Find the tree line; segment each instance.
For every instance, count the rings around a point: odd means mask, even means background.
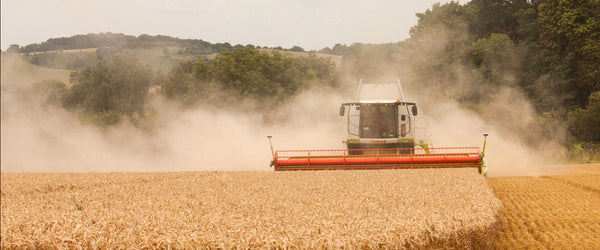
[[[250,44],[244,45],[239,44],[233,45],[227,42],[221,43],[212,43],[199,39],[183,39],[162,35],[154,35],[142,34],[138,36],[127,35],[120,33],[114,33],[109,32],[105,33],[100,33],[96,34],[92,33],[81,35],[76,35],[69,37],[51,38],[44,42],[26,45],[22,47],[16,44],[10,45],[6,52],[17,52],[26,54],[28,53],[67,50],[94,48],[124,48],[128,49],[141,48],[150,48],[170,46],[179,47],[183,49],[178,53],[184,54],[197,55],[208,55],[243,48],[269,48]],[[304,49],[298,46],[293,46],[288,50],[304,52]],[[285,50],[284,48],[276,47],[275,49]]]
[[[284,53],[246,48],[242,48],[218,54],[212,59],[202,59],[183,62],[167,76],[153,72],[149,67],[133,57],[123,56],[115,56],[71,73],[70,78],[70,87],[60,81],[48,81],[37,84],[33,87],[42,93],[46,103],[60,105],[76,114],[84,121],[101,126],[114,125],[126,120],[140,127],[152,126],[153,111],[147,105],[151,97],[160,95],[179,103],[185,108],[201,105],[221,109],[235,108],[236,110],[266,112],[273,110],[294,96],[311,87],[335,88],[338,84],[338,77],[334,63],[327,59],[317,57],[313,54],[305,56],[294,56]],[[160,90],[150,94],[150,87]]]
[[[229,103],[235,103],[235,99],[248,98],[258,100],[262,103],[276,106],[285,101],[288,97],[293,96],[309,87],[320,86],[335,87],[337,83],[337,75],[335,71],[335,65],[327,59],[317,58],[314,54],[306,56],[296,57],[276,51],[269,52],[246,48],[242,48],[229,52],[225,52],[218,55],[212,60],[203,60],[191,61],[180,64],[169,76],[161,87],[167,97],[180,100],[187,104],[210,103],[225,106]]]

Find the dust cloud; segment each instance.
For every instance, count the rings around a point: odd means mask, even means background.
[[[145,132],[126,123],[116,127],[105,129],[83,124],[71,113],[63,109],[42,104],[34,98],[23,98],[17,84],[6,84],[3,80],[2,99],[1,167],[3,172],[101,172],[124,171],[187,171],[210,170],[230,171],[237,170],[270,170],[271,153],[266,135],[272,135],[275,149],[343,148],[344,131],[344,121],[337,113],[342,98],[326,90],[310,90],[298,96],[274,114],[275,120],[266,125],[261,113],[252,114],[203,108],[185,110],[170,102],[156,97],[148,108],[159,114],[158,126],[151,132]],[[11,67],[4,67],[2,74],[9,71]]]
[[[482,135],[485,131],[488,135],[485,154],[488,164],[488,173],[489,177],[512,176],[538,176],[543,174],[541,166],[556,160],[563,150],[558,142],[547,141],[538,146],[524,140],[525,135],[519,135],[528,131],[511,130],[511,126],[518,126],[528,122],[526,118],[505,123],[498,123],[485,119],[482,115],[462,107],[457,102],[447,101],[438,103],[438,107],[428,110],[429,122],[429,129],[434,147],[461,147],[474,146],[483,147],[484,136]]]
[[[19,83],[2,81],[1,164],[2,171],[15,172],[92,172],[127,171],[270,170],[271,153],[266,136],[272,135],[275,149],[315,149],[344,148],[342,141],[346,136],[345,119],[338,116],[339,103],[351,101],[359,80],[345,76],[342,90],[314,89],[297,96],[270,116],[267,124],[263,112],[249,113],[204,108],[182,109],[168,101],[155,97],[149,107],[159,114],[159,126],[150,133],[141,131],[128,123],[107,130],[81,124],[73,114],[62,109],[45,106],[30,99],[24,100],[17,95]],[[380,71],[380,76],[395,76],[388,79],[395,83],[395,77],[401,78],[408,101],[418,102],[420,115],[427,116],[429,136],[423,139],[431,141],[434,147],[483,146],[483,132],[489,133],[486,151],[490,177],[499,176],[522,175],[534,176],[544,174],[538,166],[555,161],[565,151],[561,145],[564,129],[559,127],[553,128],[556,134],[548,135],[540,128],[537,116],[527,98],[514,86],[514,72],[503,68],[498,72],[508,84],[482,90],[482,80],[473,70],[458,65],[450,68],[422,67],[432,61],[448,57],[445,44],[458,37],[442,32],[434,32],[417,42],[405,44],[404,59],[399,65],[388,66]],[[466,105],[460,101],[461,97],[479,95],[482,100]],[[11,70],[3,64],[2,75]]]
[[[417,102],[420,106],[422,115],[428,116],[428,130],[434,147],[483,146],[483,132],[489,133],[485,154],[488,162],[488,172],[490,177],[508,176],[538,176],[544,174],[541,166],[559,161],[565,151],[562,145],[566,129],[552,123],[552,128],[542,128],[539,115],[535,111],[529,100],[517,86],[516,81],[518,66],[522,64],[517,56],[500,58],[495,53],[485,54],[484,58],[495,81],[488,80],[477,70],[465,65],[452,49],[462,42],[469,43],[466,28],[452,28],[440,26],[432,28],[418,39],[407,39],[405,55],[399,71],[403,80],[407,97]],[[511,50],[502,53],[515,53],[520,50],[507,45]],[[432,63],[443,61],[446,63]]]

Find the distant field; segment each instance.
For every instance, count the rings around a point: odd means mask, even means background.
[[[290,51],[285,50],[267,49],[257,49],[264,52],[277,52],[290,55],[296,57],[308,56],[312,53],[308,52],[304,52]],[[315,56],[321,58],[325,58],[329,59],[333,63],[334,63],[336,67],[340,68],[342,61],[342,56],[336,55],[318,53],[314,53]],[[206,57],[213,59],[214,59],[214,57],[219,54],[218,53],[214,53]]]
[[[218,53],[202,56],[194,56],[187,54],[179,54],[181,47],[172,46],[160,47],[146,48],[124,49],[120,49],[117,54],[132,55],[155,70],[167,74],[178,65],[182,62],[195,59],[201,57],[214,58]],[[77,59],[88,65],[95,63],[97,62],[89,59],[91,57],[95,58],[97,48],[88,48],[86,49],[58,50],[42,52],[32,52],[27,55],[21,55],[24,57],[31,57],[35,55],[57,53],[64,53],[62,54],[55,54],[56,58],[52,58],[53,61],[48,61],[49,65],[40,68],[53,70],[50,68],[65,68],[68,63]],[[314,53],[317,57],[330,59],[337,67],[341,66],[342,56]],[[298,52],[281,50],[279,52],[288,54],[294,56],[308,56],[309,52]],[[267,49],[260,49],[258,50],[269,52],[279,50]]]
[[[336,66],[336,67],[340,67],[341,65],[342,60],[342,56],[336,55],[317,53],[314,53],[316,57],[323,58],[327,58],[331,60]],[[268,52],[277,51],[282,53],[286,53],[293,56],[307,56],[311,54],[308,52],[287,51],[282,50],[266,49],[259,49],[259,50]]]
[[[296,248],[350,248],[451,247],[460,248],[485,247],[492,238],[488,236],[495,223],[500,204],[483,178],[473,169],[426,169],[420,170],[265,172],[183,172],[161,173],[84,173],[77,174],[27,173],[1,173],[1,197],[2,215],[1,240],[2,248],[52,248],[141,248],[145,247],[168,248]]]
[[[587,164],[589,165],[555,166],[548,169],[559,175],[551,175],[540,177],[517,177],[493,178],[488,181],[497,197],[503,201],[503,207],[500,218],[499,229],[496,236],[495,245],[497,249],[600,249],[600,164]]]
[[[53,69],[37,66],[25,61],[19,56],[9,56],[1,55],[1,81],[3,86],[11,85],[14,86],[19,86],[28,85],[39,81],[48,80],[59,80],[67,84],[69,83],[69,74],[73,71],[58,69]]]
[[[155,71],[159,71],[165,74],[167,74],[176,67],[182,62],[195,59],[196,57],[187,54],[181,55],[177,52],[182,48],[178,47],[170,46],[168,47],[142,48],[130,49],[125,49],[119,53],[121,54],[132,55],[134,56],[144,64],[148,65],[150,67]]]
[[[113,53],[116,55],[123,55],[132,56],[138,59],[144,64],[148,65],[152,70],[161,72],[167,74],[180,63],[189,60],[195,59],[197,57],[186,54],[180,55],[179,51],[183,48],[171,46],[163,47],[159,47],[127,49],[129,48],[108,48],[109,52],[105,53]],[[60,50],[30,53],[21,57],[33,62],[36,57],[38,64],[45,68],[68,69],[80,69],[86,66],[90,66],[99,62],[96,52],[98,48],[90,48],[86,49]],[[109,51],[113,49],[116,51]]]
[[[29,54],[33,55],[37,54],[52,53],[59,53],[57,52],[64,53],[95,53],[97,49],[98,48],[88,48],[84,49],[77,49],[61,50],[57,50],[41,52],[29,52]]]

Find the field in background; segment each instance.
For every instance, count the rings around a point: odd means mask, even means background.
[[[149,66],[152,70],[167,74],[182,62],[200,58],[207,56],[195,56],[188,54],[179,53],[184,49],[176,46],[160,46],[162,47],[140,48],[104,48],[104,52],[101,52],[99,56],[97,48],[51,51],[30,53],[19,56],[25,61],[40,65],[45,68],[54,69],[67,69],[71,71],[81,69],[87,66],[91,66],[100,62],[98,56],[109,57],[113,55],[123,55],[135,57],[144,64]]]
[[[567,165],[547,167],[544,171],[547,175],[540,177],[516,177],[492,178],[488,181],[497,197],[503,201],[503,207],[499,222],[499,228],[495,237],[495,244],[497,249],[565,249],[569,248],[584,249],[600,249],[600,164],[589,164],[585,165]]]
[[[45,80],[59,80],[67,84],[69,83],[69,78],[70,70],[54,69],[38,66],[30,63],[23,60],[21,56],[14,55],[8,56],[2,54],[1,59],[1,81],[3,88],[3,92],[5,86],[12,86],[21,87]]]
[[[1,196],[2,216],[1,239],[2,248],[26,247],[35,248],[62,247],[107,248],[175,247],[250,248],[278,247],[317,248],[448,247],[484,247],[493,239],[489,236],[501,204],[483,178],[473,169],[424,169],[417,170],[266,172],[182,172],[160,173],[82,173],[78,174],[26,173],[1,173]]]
[[[335,64],[337,68],[340,68],[342,63],[342,56],[338,55],[326,54],[320,53],[302,52],[294,51],[290,51],[271,49],[258,49],[261,51],[270,52],[277,51],[281,53],[288,54],[297,57],[308,56],[312,54],[314,54],[316,57],[329,59],[331,62]]]
[[[98,48],[87,48],[85,49],[78,49],[60,50],[56,50],[40,52],[32,52],[26,53],[32,55],[48,53],[95,53],[97,49]],[[23,55],[23,53],[20,54]]]

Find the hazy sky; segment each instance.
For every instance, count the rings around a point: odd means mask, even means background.
[[[415,13],[423,12],[437,2],[450,2],[446,0],[375,0],[367,1],[345,0],[221,0],[84,0],[1,0],[1,46],[4,51],[10,44],[24,45],[43,42],[49,38],[66,37],[78,34],[106,32],[121,33],[136,36],[142,34],[156,35],[160,34],[182,38],[201,39],[210,42],[228,42],[232,44],[253,44],[259,46],[280,46],[287,48],[297,45],[307,50],[333,46],[337,43],[350,44],[354,42],[373,43],[381,43],[401,41],[409,37],[409,28],[417,23]]]

